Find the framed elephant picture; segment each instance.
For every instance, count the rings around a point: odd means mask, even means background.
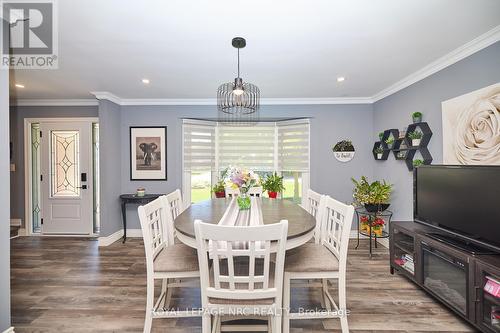
[[[167,180],[167,152],[166,145],[167,127],[130,127],[130,180]]]

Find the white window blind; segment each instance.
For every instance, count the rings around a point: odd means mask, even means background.
[[[309,172],[309,121],[305,120],[300,122],[296,121],[292,122],[277,123],[278,133],[278,171],[296,171]]]
[[[248,168],[257,171],[273,171],[275,167],[275,142],[276,138],[275,127],[275,123],[261,123],[251,126],[232,126],[225,124],[218,124],[218,138],[217,142],[218,158],[218,165],[221,170],[230,165]]]
[[[184,147],[183,155],[184,161],[184,170],[189,171],[200,171],[215,170],[215,136],[216,132],[215,128],[215,124],[192,121],[185,120],[183,125]]]

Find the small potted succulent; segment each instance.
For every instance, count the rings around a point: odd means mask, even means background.
[[[362,176],[360,182],[351,177],[351,179],[355,185],[353,193],[353,197],[355,202],[358,206],[364,206],[368,212],[378,212],[386,210],[389,206],[390,197],[392,190],[392,184],[388,184],[385,180],[381,181],[375,181],[370,183],[365,176]]]
[[[419,159],[414,159],[412,163],[414,168],[416,168],[424,164],[423,160]]]
[[[387,145],[389,149],[391,149],[395,141],[394,136],[393,138],[392,136],[388,138],[385,142]]]
[[[216,198],[225,198],[225,186],[226,188],[225,179],[226,177],[228,172],[228,168],[227,168],[222,172],[221,176],[216,184],[212,187],[212,191],[215,195]]]
[[[378,160],[382,159],[384,150],[383,149],[381,146],[378,146],[374,151],[376,155]]]
[[[420,131],[416,130],[408,133],[408,136],[411,140],[412,146],[419,146],[421,142],[422,136],[423,138],[423,133]]]
[[[413,123],[417,123],[422,122],[422,113],[420,112],[414,112],[413,114],[412,112],[412,117]]]
[[[285,189],[283,185],[283,179],[282,175],[281,177],[275,172],[271,175],[266,177],[266,178],[262,185],[264,190],[266,190],[268,193],[269,198],[273,198],[273,199],[277,198],[278,193],[283,191]]]

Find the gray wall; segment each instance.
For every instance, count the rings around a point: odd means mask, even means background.
[[[122,154],[120,150],[122,146],[121,139],[121,117],[120,106],[106,100],[101,100],[99,103],[99,134],[100,174],[100,196],[101,200],[100,205],[101,236],[107,236],[121,229],[121,213],[119,199],[121,192],[121,186],[122,180],[120,166],[120,158]]]
[[[10,327],[10,214],[9,210],[10,204],[10,198],[9,187],[4,184],[0,189],[0,283],[0,331],[2,332]],[[0,179],[9,180],[9,165],[9,74],[7,70],[1,68],[0,73]]]
[[[441,102],[484,87],[495,83],[500,82],[500,41],[491,46],[480,51],[432,75],[398,92],[379,101],[374,104],[374,131],[372,137],[372,144],[378,138],[377,133],[385,129],[406,127],[411,121],[411,113],[418,111],[423,112],[423,120],[429,123],[433,133],[429,146],[433,159],[433,164],[442,164],[442,133]],[[402,220],[413,220],[413,204],[412,173],[408,171],[403,161],[396,161],[392,154],[387,161],[375,161],[374,178],[383,178],[394,184],[394,194],[391,206],[394,213],[394,218]]]
[[[373,168],[374,162],[371,153],[373,122],[372,105],[296,105],[292,106],[282,105],[269,106],[263,105],[260,111],[261,117],[311,117],[311,188],[317,191],[331,195],[342,201],[352,202],[352,184],[349,177],[373,176]],[[122,191],[132,193],[139,187],[145,187],[149,193],[166,193],[182,187],[182,172],[181,168],[182,154],[181,149],[182,117],[212,118],[217,116],[215,106],[121,106],[121,159]],[[151,126],[167,126],[167,160],[168,181],[130,181],[130,167],[129,126]],[[356,149],[356,155],[350,163],[339,163],[334,157],[331,149],[333,145],[341,139],[351,139]],[[128,228],[140,228],[138,220],[136,207],[129,207],[128,212]]]
[[[47,118],[70,117],[98,117],[98,111],[97,106],[12,106],[10,109],[10,139],[13,144],[13,162],[16,166],[16,171],[10,174],[11,184],[11,217],[14,218],[22,219],[24,225],[25,214],[24,207],[25,184],[24,179],[24,118]]]

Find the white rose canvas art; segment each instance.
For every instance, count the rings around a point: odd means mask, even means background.
[[[500,165],[500,82],[473,92],[442,102],[443,142],[443,164],[449,164],[472,165]]]

